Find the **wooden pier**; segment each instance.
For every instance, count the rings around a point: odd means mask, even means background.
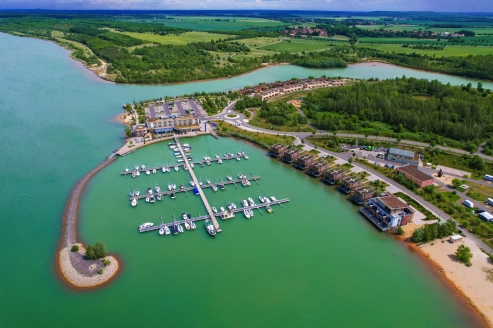
[[[167,223],[156,225],[149,227],[139,228],[139,232],[145,232],[158,230],[167,226],[171,228],[174,223],[179,224],[183,224],[187,222],[193,222],[205,220],[211,217],[208,215],[204,215],[196,217],[185,220],[178,220],[174,222]],[[251,206],[244,207],[235,209],[228,211],[231,213],[236,213],[243,212],[244,209],[258,209],[266,207],[268,205],[278,205],[282,206],[281,203],[289,202],[289,198],[280,199],[275,201],[269,203],[262,203]],[[221,216],[221,212],[213,213],[214,218],[217,222],[217,218]]]
[[[261,176],[255,176],[247,178],[228,181],[223,181],[219,183],[203,184],[202,186],[188,187],[182,189],[178,189],[170,191],[166,190],[167,191],[161,191],[157,194],[153,189],[153,193],[152,195],[144,193],[134,197],[129,197],[130,201],[133,198],[140,199],[144,199],[147,197],[152,196],[163,195],[161,196],[171,195],[169,194],[184,192],[193,191],[194,188],[212,188],[213,185],[219,186],[221,184],[227,185],[230,184],[241,183],[243,180],[256,181],[261,178],[259,177]]]

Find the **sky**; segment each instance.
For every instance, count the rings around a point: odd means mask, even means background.
[[[427,11],[450,12],[493,12],[493,0],[0,0],[0,9],[59,9],[63,10],[74,9],[86,10],[95,9],[115,9],[122,10],[126,9],[141,10],[170,10],[175,9],[179,10],[234,9],[269,9],[294,10],[354,11],[372,11],[376,10],[395,11]]]

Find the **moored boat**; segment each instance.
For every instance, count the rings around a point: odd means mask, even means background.
[[[216,235],[216,230],[213,223],[210,219],[206,219],[205,222],[205,228],[209,235],[214,236]]]
[[[165,235],[169,235],[171,232],[168,226],[166,226],[164,227],[165,233]]]
[[[217,213],[217,208],[213,206],[212,208],[211,206],[212,211],[215,213]]]
[[[212,188],[215,193],[218,189],[216,185],[212,185]]]
[[[137,199],[136,198],[132,198],[131,202],[131,206],[134,207],[138,205]]]
[[[273,211],[271,207],[269,207],[271,206],[267,204],[266,207],[266,209],[268,213],[272,213]]]
[[[161,227],[159,230],[159,235],[164,235],[165,233],[165,229]]]
[[[249,219],[251,217],[248,209],[244,209],[243,212],[246,218]]]

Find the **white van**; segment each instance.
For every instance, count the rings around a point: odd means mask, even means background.
[[[493,199],[491,198],[487,198],[486,203],[491,206],[493,206]]]
[[[474,204],[469,200],[464,200],[463,204],[467,207],[472,208],[474,207]]]

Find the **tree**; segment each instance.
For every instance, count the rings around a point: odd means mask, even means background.
[[[424,232],[424,228],[422,227],[418,227],[420,228],[415,229],[412,235],[411,240],[416,243],[423,241],[423,240],[425,236]]]
[[[89,259],[97,259],[96,251],[94,247],[93,246],[89,244],[86,249],[86,258]]]
[[[397,234],[400,236],[404,235],[404,231],[402,227],[400,226],[398,226],[397,230]]]
[[[96,254],[98,257],[99,258],[104,258],[106,255],[106,247],[104,243],[98,241],[95,245]]]
[[[125,125],[124,129],[126,137],[128,138],[132,137],[132,130],[130,126],[126,125]]]
[[[460,179],[454,178],[452,181],[452,185],[453,185],[455,189],[457,189],[462,185],[462,181]]]
[[[473,255],[471,252],[470,248],[462,244],[462,245],[459,246],[456,252],[456,254],[457,260],[466,264],[466,266],[471,266],[472,264],[470,261],[473,256]]]
[[[78,245],[73,245],[71,249],[71,252],[77,252],[79,249]]]
[[[478,155],[474,155],[471,161],[471,167],[477,170],[483,170],[485,167],[485,163],[483,158]]]
[[[353,159],[351,156],[348,160],[348,163],[351,164],[353,163]]]

